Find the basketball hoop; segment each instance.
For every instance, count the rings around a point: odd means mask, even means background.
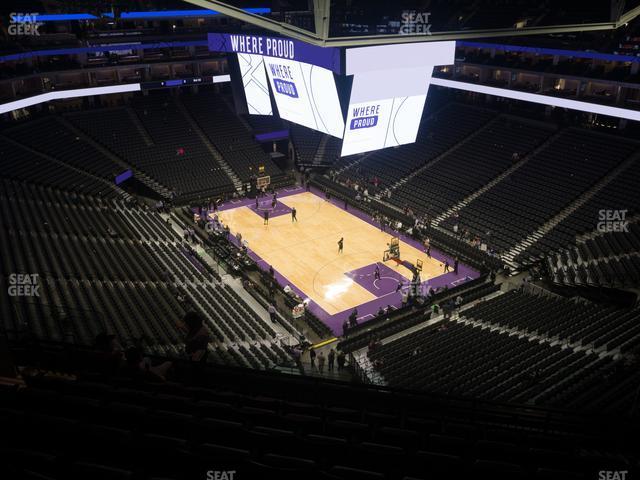
[[[399,260],[400,256],[399,241],[399,237],[392,237],[391,241],[387,245],[388,249],[384,251],[383,256],[383,261],[385,262],[389,260]]]
[[[258,190],[265,189],[270,185],[270,176],[266,175],[268,176],[257,177],[256,182],[256,186]]]

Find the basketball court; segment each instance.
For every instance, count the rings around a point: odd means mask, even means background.
[[[392,306],[396,308],[401,305],[402,293],[398,289],[399,282],[405,290],[413,277],[414,265],[422,261],[421,281],[438,289],[446,284],[450,287],[478,276],[477,272],[461,264],[457,274],[452,271],[445,273],[443,261],[448,260],[453,271],[453,260],[432,249],[430,258],[423,250],[420,244],[395,232],[384,232],[365,214],[350,207],[346,211],[343,204],[327,200],[314,190],[307,192],[298,187],[279,191],[275,208],[270,195],[259,198],[257,208],[255,199],[226,202],[219,208],[219,219],[229,227],[235,238],[240,233],[252,256],[264,270],[273,267],[280,284],[289,286],[304,299],[310,299],[309,308],[336,333],[340,333],[342,322],[354,308],[358,308],[360,322],[372,318],[380,307]],[[401,258],[384,261],[384,254],[396,236]],[[344,249],[340,253],[337,242],[344,237]],[[297,223],[291,220],[294,207],[297,213]],[[264,211],[269,211],[268,225],[265,225]],[[374,275],[378,266],[379,278]]]

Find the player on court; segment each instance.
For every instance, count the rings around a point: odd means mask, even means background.
[[[343,251],[344,239],[342,236],[341,238],[338,242],[338,253],[342,253]]]
[[[297,212],[295,207],[293,207],[291,212],[292,222],[297,222]]]
[[[380,270],[378,265],[376,263],[374,274],[374,279],[376,280],[380,280]]]

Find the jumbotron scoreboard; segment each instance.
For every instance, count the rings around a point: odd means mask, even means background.
[[[419,127],[434,66],[454,64],[455,42],[413,43],[341,49],[330,47],[324,48],[291,39],[241,34],[212,33],[207,36],[210,51],[227,52],[235,56],[229,55],[231,79],[236,97],[241,95],[248,114],[273,115],[277,112],[281,118],[342,139],[342,156],[366,152],[415,142]]]

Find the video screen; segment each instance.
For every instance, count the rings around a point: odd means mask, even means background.
[[[246,99],[249,114],[260,115],[273,115],[267,80],[264,68],[263,57],[259,55],[238,53],[237,56],[242,78],[242,82]]]
[[[265,65],[280,117],[284,119],[339,138],[343,138],[344,122],[333,73],[329,70],[315,65],[284,59],[269,57],[263,57]]]
[[[453,63],[454,42],[435,42],[431,44],[411,44],[378,46],[348,49],[346,53],[346,74],[354,76],[348,107],[341,155],[344,156],[412,143],[416,140],[434,65]]]

